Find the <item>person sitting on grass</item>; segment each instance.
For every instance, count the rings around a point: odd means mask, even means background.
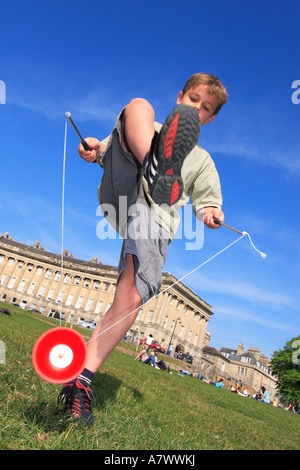
[[[148,358],[147,350],[148,352],[148,348],[147,347],[143,347],[139,354],[136,356],[135,360],[139,360],[145,364],[149,364],[151,361],[151,365],[155,367],[156,367],[156,364],[155,359],[153,354],[151,354]]]
[[[154,354],[155,362],[157,367],[162,370],[169,370],[166,365],[164,361],[159,359],[158,355],[158,351],[155,351]]]

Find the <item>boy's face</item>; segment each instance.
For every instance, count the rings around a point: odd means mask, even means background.
[[[181,90],[178,96],[177,103],[179,105],[183,105],[181,104],[192,106],[195,108],[199,115],[201,125],[207,124],[213,120],[216,116],[214,113],[216,109],[219,104],[218,98],[214,95],[208,93],[208,87],[202,84],[192,89],[189,89],[184,95]]]

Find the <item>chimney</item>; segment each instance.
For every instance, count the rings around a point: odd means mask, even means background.
[[[250,347],[249,349],[248,347],[248,352],[254,355],[257,361],[260,361],[261,357],[260,348]]]
[[[239,343],[237,350],[237,355],[241,356],[244,352],[244,347],[243,343]]]

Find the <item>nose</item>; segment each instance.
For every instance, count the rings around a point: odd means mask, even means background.
[[[196,111],[199,113],[201,109],[202,105],[202,102],[197,102],[195,106]]]

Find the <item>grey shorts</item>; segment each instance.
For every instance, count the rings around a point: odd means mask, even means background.
[[[121,142],[121,126],[122,112],[116,123],[106,150],[101,161],[104,172],[99,190],[99,197],[102,213],[124,238],[119,262],[118,281],[125,267],[125,258],[128,253],[134,255],[135,277],[135,284],[141,296],[143,304],[160,290],[162,282],[162,269],[166,259],[169,239],[167,231],[156,222],[152,216],[151,209],[145,197],[142,185],[143,168],[133,156],[125,150]]]

